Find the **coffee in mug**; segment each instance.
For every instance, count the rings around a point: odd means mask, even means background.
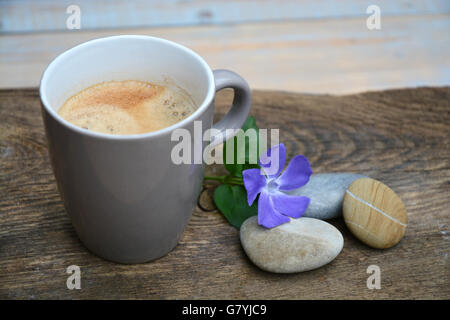
[[[155,84],[149,82],[134,80],[108,81],[91,86],[79,92],[68,99],[58,111],[59,115],[69,122],[85,129],[102,133],[124,135],[139,134],[159,130],[170,126],[184,119],[194,112],[197,108],[193,100],[186,91],[181,88]]]

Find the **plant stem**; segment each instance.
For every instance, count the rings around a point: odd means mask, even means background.
[[[222,183],[232,184],[237,185],[244,185],[244,184],[241,178],[235,177],[229,175],[227,176],[204,176],[204,180],[211,180],[218,181]]]
[[[224,181],[225,176],[204,176],[204,180],[212,180],[219,181],[223,183]]]

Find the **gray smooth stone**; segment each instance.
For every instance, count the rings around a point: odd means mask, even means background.
[[[320,173],[311,175],[309,182],[304,186],[298,189],[286,192],[288,194],[306,196],[310,198],[310,203],[306,211],[302,216],[320,219],[331,219],[342,215],[342,205],[344,196],[347,189],[350,184],[357,179],[367,177],[363,175],[352,173]]]
[[[257,221],[257,216],[253,216],[246,220],[242,225],[240,231],[240,237],[241,243],[249,259],[257,266],[266,271],[277,273],[290,273],[301,272],[316,269],[334,260],[341,251],[343,247],[344,242],[342,234],[332,225],[322,220],[302,217],[297,219],[291,219],[291,221],[271,229],[267,229],[259,225]]]

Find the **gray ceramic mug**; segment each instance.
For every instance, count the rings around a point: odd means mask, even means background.
[[[212,141],[216,145],[231,137],[230,129],[240,128],[248,115],[251,103],[251,95],[247,82],[231,71],[221,70],[212,71],[203,59],[188,48],[166,40],[145,36],[124,35],[93,40],[77,46],[65,52],[52,61],[45,71],[41,80],[40,91],[43,118],[47,136],[50,156],[59,191],[78,236],[87,248],[103,258],[120,263],[142,263],[165,255],[176,246],[189,220],[201,188],[204,169],[204,164],[175,164],[170,157],[172,149],[176,143],[170,137],[175,129],[186,128],[194,140],[194,121],[201,121],[203,130],[213,127],[218,130]],[[199,107],[192,115],[170,127],[154,132],[136,135],[112,135],[93,132],[73,125],[60,117],[57,112],[67,98],[87,87],[100,82],[112,80],[142,80],[164,84],[169,80],[188,92]],[[215,92],[224,88],[233,88],[235,95],[231,109],[221,121],[213,125],[214,101]],[[200,150],[209,143],[200,141]]]

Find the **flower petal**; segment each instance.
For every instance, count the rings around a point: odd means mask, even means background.
[[[290,221],[290,218],[281,214],[275,209],[268,193],[264,189],[260,195],[258,203],[258,224],[263,226],[267,228],[272,228],[282,224]]]
[[[242,172],[244,185],[247,191],[247,197],[248,205],[251,206],[257,196],[266,185],[267,184],[265,175],[260,169],[254,168],[252,169],[247,169]]]
[[[300,218],[306,210],[310,202],[310,198],[303,196],[296,196],[288,195],[284,193],[280,192],[276,192],[270,194],[271,199],[275,209],[282,214],[289,216],[293,218]]]
[[[279,190],[290,190],[298,188],[306,184],[309,180],[312,170],[308,161],[307,158],[302,155],[297,155],[291,160],[288,166],[284,172],[276,180],[279,186]]]
[[[278,145],[274,146],[266,151],[263,155],[260,156],[259,160],[259,164],[263,169],[269,178],[276,177],[278,176],[284,167],[286,159],[286,150],[285,145],[281,143]]]

